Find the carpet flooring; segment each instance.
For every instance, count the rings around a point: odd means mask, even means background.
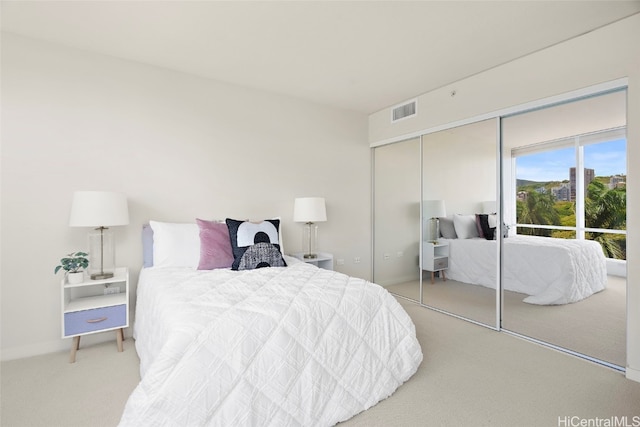
[[[579,302],[563,305],[543,306],[524,303],[525,294],[508,291],[504,291],[502,318],[502,328],[529,337],[596,358],[621,367],[626,366],[626,279],[609,275],[606,289]],[[496,297],[495,290],[481,286],[437,278],[433,284],[427,279],[423,290],[423,304],[488,325],[496,327]],[[391,292],[414,300],[419,300],[419,281],[412,281],[385,287]]]
[[[405,300],[399,300],[416,325],[417,336],[422,348],[424,359],[416,374],[388,398],[341,424],[348,427],[405,426],[480,426],[557,427],[563,425],[615,425],[602,423],[616,419],[630,425],[635,420],[640,422],[640,383],[628,380],[620,372],[502,333],[431,310]],[[139,381],[139,362],[132,339],[126,339],[123,352],[119,354],[113,341],[81,347],[75,364],[68,364],[68,351],[3,362],[0,366],[0,426],[17,427],[117,426],[128,396]]]

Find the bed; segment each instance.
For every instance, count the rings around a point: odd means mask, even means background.
[[[502,281],[504,289],[530,295],[522,301],[530,304],[547,305],[556,305],[577,302],[605,289],[607,280],[606,261],[599,243],[591,241],[516,235],[504,239],[503,254],[503,270]],[[497,241],[479,237],[475,238],[452,239],[442,238],[438,242],[449,244],[449,266],[445,273],[449,279],[471,284],[495,288],[497,283],[496,274],[497,257],[496,250]]]
[[[423,358],[411,319],[393,296],[381,287],[364,280],[327,270],[284,256],[285,266],[236,271],[230,268],[199,269],[181,266],[156,266],[143,268],[139,276],[134,333],[136,349],[140,358],[141,381],[128,399],[121,421],[121,426],[284,425],[329,426],[350,418],[389,396],[415,373]]]

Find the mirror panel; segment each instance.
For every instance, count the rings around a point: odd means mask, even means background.
[[[418,138],[374,148],[374,264],[374,282],[384,287],[390,292],[417,301],[419,300],[419,271],[418,266],[420,227],[420,142]]]
[[[502,282],[504,286],[502,328],[622,367],[626,366],[626,186],[626,91],[618,91],[509,117],[502,120],[503,140],[503,177],[504,219],[510,225],[509,236],[503,242]]]
[[[424,304],[493,327],[498,327],[496,313],[498,267],[498,244],[494,237],[494,232],[489,225],[490,220],[495,230],[497,197],[497,119],[490,119],[422,136],[423,189],[422,286]],[[481,224],[487,229],[482,233]]]
[[[450,129],[374,149],[374,280],[395,294],[488,326],[501,328],[623,368],[626,364],[626,89]],[[501,147],[497,147],[499,122]]]

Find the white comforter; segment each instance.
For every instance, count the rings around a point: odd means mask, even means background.
[[[599,244],[593,241],[524,236],[513,236],[504,239],[503,254],[503,289],[531,295],[523,300],[528,303],[543,305],[565,304],[579,301],[606,288],[606,260]],[[449,244],[450,256],[449,268],[446,272],[447,277],[453,280],[496,288],[496,241],[480,239],[439,239]]]
[[[149,268],[141,272],[138,288],[134,335],[141,364],[141,381],[128,400],[121,422],[121,426],[193,426],[210,425],[229,426],[250,425],[254,426],[331,425],[349,418],[389,396],[416,372],[423,356],[415,334],[415,326],[400,304],[383,288],[366,281],[298,262],[288,267],[268,268],[242,272],[226,270],[198,271],[187,269]]]

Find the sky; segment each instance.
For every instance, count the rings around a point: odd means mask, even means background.
[[[543,182],[569,180],[569,168],[575,166],[575,152],[574,148],[569,148],[518,157],[516,161],[516,178],[520,179]],[[626,139],[621,139],[604,143],[585,145],[584,150],[584,158],[585,168],[595,169],[595,176],[626,175]]]

